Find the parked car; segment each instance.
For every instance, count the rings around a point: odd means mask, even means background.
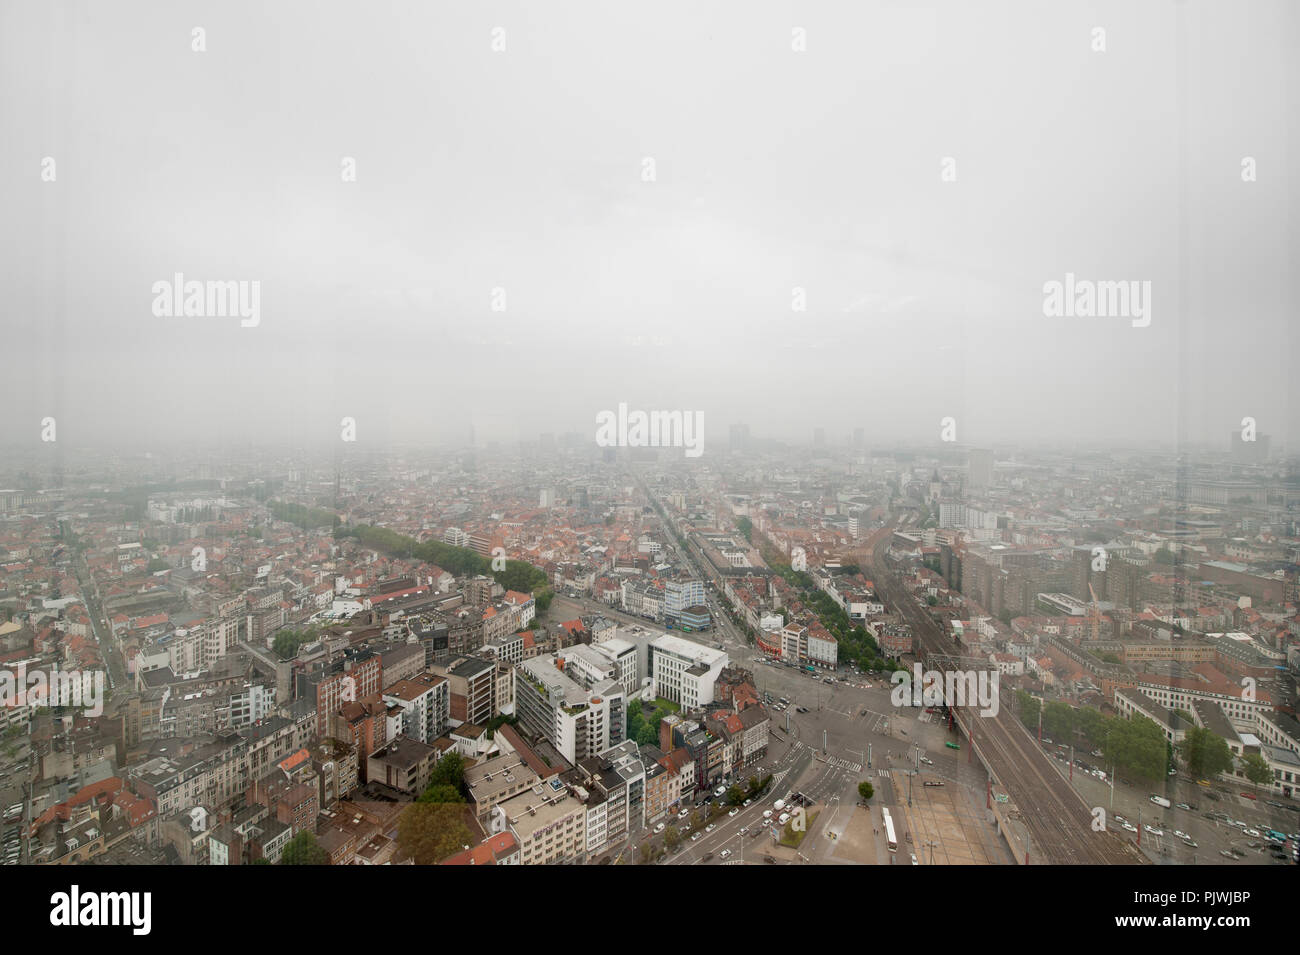
[[[653,833],[658,834],[664,831],[666,827],[665,823],[661,822],[654,827]]]
[[[732,852],[728,849],[723,849],[719,854],[719,858],[723,860],[727,859],[731,856]]]

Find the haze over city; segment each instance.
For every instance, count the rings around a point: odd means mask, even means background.
[[[1297,295],[1294,124],[1300,78],[1286,42],[1298,15],[1291,4],[1199,7],[1175,30],[1174,4],[1100,4],[1106,51],[1064,39],[1089,28],[1070,7],[879,4],[845,11],[800,11],[807,52],[793,54],[784,4],[656,4],[655,12],[587,3],[544,12],[518,2],[485,9],[408,6],[353,16],[328,4],[226,4],[206,15],[207,51],[190,51],[190,13],[159,4],[87,9],[57,4],[5,6],[0,81],[22,92],[0,104],[0,247],[6,259],[7,401],[0,440],[27,443],[51,414],[72,444],[331,440],[341,415],[356,417],[363,442],[513,440],[545,430],[593,432],[596,413],[617,406],[703,410],[713,446],[735,420],[779,440],[807,441],[814,424],[839,437],[866,425],[873,441],[934,441],[942,416],[957,417],[964,441],[1222,446],[1245,414],[1283,443],[1296,438],[1290,312]],[[225,317],[155,317],[151,285],[178,272],[196,280],[261,282],[261,322],[253,329]],[[1091,280],[1150,281],[1152,321],[1043,316],[1043,285],[1069,273]],[[41,156],[57,161],[57,182],[41,181]],[[1242,182],[1242,157],[1257,161],[1257,181]],[[355,181],[339,181],[343,156],[355,161]],[[505,50],[491,47],[500,22]]]

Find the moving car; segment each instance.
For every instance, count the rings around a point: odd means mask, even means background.
[[[666,827],[665,823],[661,822],[655,826],[653,832],[656,834],[663,832]]]

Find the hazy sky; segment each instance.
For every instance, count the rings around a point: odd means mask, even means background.
[[[4,387],[0,442],[38,442],[42,416],[56,415],[61,442],[337,440],[341,416],[355,416],[361,441],[416,441],[469,433],[500,440],[595,427],[595,413],[618,405],[702,411],[714,443],[738,420],[759,435],[807,440],[820,424],[835,441],[862,425],[870,440],[937,440],[941,416],[955,416],[961,441],[1176,441],[1218,442],[1248,414],[1277,441],[1300,439],[1296,389],[1290,384],[1296,310],[1300,11],[1293,2],[1185,3],[1178,27],[1175,3],[523,2],[461,3],[0,3],[0,268]],[[152,286],[180,271],[187,279],[261,282],[260,325],[244,329],[238,317],[155,317]],[[1043,285],[1070,272],[1082,279],[1150,281],[1151,320],[1043,316]],[[1255,157],[1258,181],[1242,182],[1242,157]],[[792,287],[806,289],[807,312],[791,311]],[[342,157],[356,159],[356,182],[341,181]],[[955,159],[956,181],[941,181],[943,157]],[[192,51],[194,27],[205,29],[206,53]],[[506,312],[492,311],[493,288],[505,289]],[[42,181],[43,158],[55,159],[56,181]],[[806,52],[793,51],[794,27],[806,31]]]

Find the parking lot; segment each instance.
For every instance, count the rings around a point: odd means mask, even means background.
[[[1288,802],[1264,793],[1253,800],[1241,794],[1249,787],[1232,788],[1224,781],[1214,781],[1208,788],[1180,775],[1144,785],[1115,780],[1113,798],[1110,784],[1075,766],[1072,784],[1089,805],[1106,809],[1108,829],[1137,844],[1140,831],[1142,850],[1153,862],[1175,864],[1284,864],[1290,861],[1291,842],[1286,843],[1286,859],[1276,860],[1263,830],[1272,829],[1289,834],[1300,833],[1300,811],[1286,808]],[[1044,743],[1045,749],[1059,757],[1052,761],[1063,775],[1069,775],[1069,761],[1058,754],[1059,746]],[[1150,802],[1153,793],[1171,802],[1168,808]],[[1221,817],[1225,816],[1244,825],[1235,825]],[[1271,800],[1283,808],[1268,805]]]

